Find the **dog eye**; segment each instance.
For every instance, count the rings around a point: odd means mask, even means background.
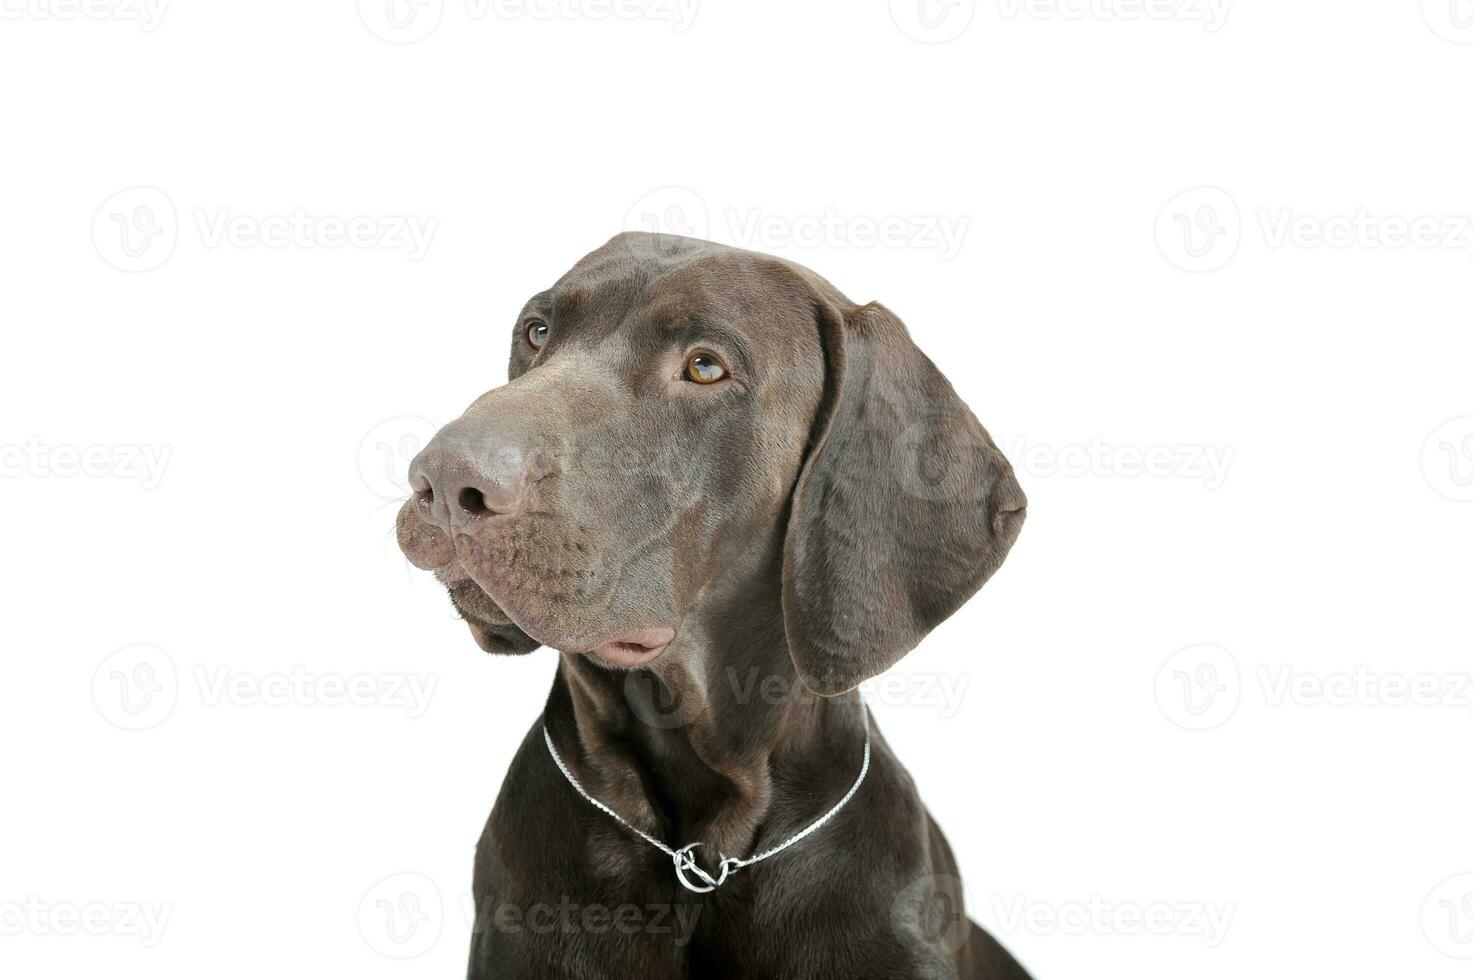
[[[528,323],[526,334],[527,343],[534,349],[541,349],[547,341],[550,334],[550,329],[544,321],[535,320]]]
[[[705,352],[697,352],[690,355],[687,360],[685,370],[685,379],[700,384],[712,384],[725,378],[728,373],[723,363],[713,355]]]

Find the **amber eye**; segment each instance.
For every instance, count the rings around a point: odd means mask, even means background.
[[[526,332],[526,340],[533,349],[541,349],[547,341],[551,330],[545,322],[535,319],[528,324]]]
[[[711,384],[726,378],[728,373],[726,367],[714,355],[704,352],[696,352],[689,356],[686,363],[685,372],[685,379],[700,384]]]

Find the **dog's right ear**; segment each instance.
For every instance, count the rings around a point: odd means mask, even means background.
[[[883,306],[845,307],[820,295],[815,304],[825,351],[825,395],[807,457],[794,491],[783,555],[783,609],[791,655],[804,685],[821,696],[841,694],[892,665],[971,596],[1001,564],[1022,527],[1027,502],[1007,460],[934,364],[913,344],[902,322]]]

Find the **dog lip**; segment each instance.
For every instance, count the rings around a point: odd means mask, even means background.
[[[668,627],[651,627],[622,634],[596,646],[592,652],[595,657],[611,665],[626,668],[635,668],[645,665],[659,656],[674,637],[674,630]]]
[[[512,624],[510,618],[505,616],[497,617],[489,614],[486,610],[469,608],[452,597],[451,602],[454,609],[463,619],[469,623],[490,627],[504,627]]]
[[[446,586],[450,601],[454,609],[468,622],[472,622],[488,627],[502,627],[513,624],[510,618],[473,580],[467,577],[461,579],[441,580]]]

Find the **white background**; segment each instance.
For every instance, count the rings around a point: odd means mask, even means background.
[[[1469,770],[1473,481],[1469,82],[1473,77],[1473,11],[1464,0],[1395,3],[937,0],[705,0],[697,6],[515,8],[452,0],[390,11],[387,2],[232,4],[0,0],[4,382],[0,389],[6,663],[0,710],[7,773],[0,842],[0,971],[12,977],[457,976],[464,970],[471,852],[511,755],[544,701],[555,658],[487,659],[435,587],[400,557],[390,532],[405,463],[425,433],[505,378],[508,328],[522,302],[623,226],[687,231],[803,261],[860,301],[880,300],[898,312],[1014,461],[1032,505],[1021,540],[995,581],[870,692],[878,717],[959,855],[973,913],[1041,978],[1466,977],[1473,948]]]

